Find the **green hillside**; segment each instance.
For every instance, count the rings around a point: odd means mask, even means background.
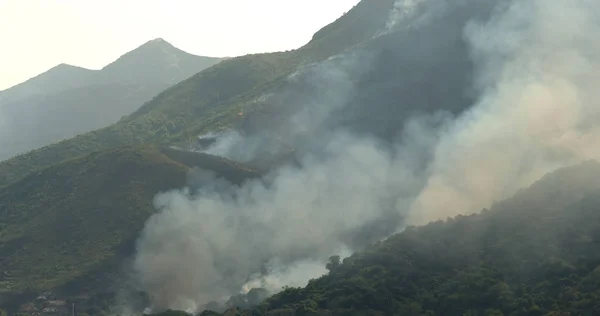
[[[188,172],[193,166],[213,171],[218,175],[238,184],[246,178],[257,177],[258,173],[221,158],[203,154],[189,153],[151,146],[128,146],[117,149],[95,153],[61,163],[32,174],[13,184],[0,189],[0,216],[3,220],[0,224],[0,265],[4,269],[0,279],[1,292],[15,292],[56,288],[98,269],[116,265],[129,255],[134,241],[147,219],[154,211],[152,200],[157,192],[184,186]]]
[[[109,127],[88,133],[21,155],[0,163],[0,186],[16,181],[34,170],[61,162],[65,160],[96,151],[130,144],[149,143],[169,143],[187,140],[189,136],[203,131],[219,129],[233,124],[240,109],[249,110],[251,101],[283,83],[283,79],[301,65],[321,60],[367,40],[383,27],[394,1],[390,0],[364,0],[342,17],[316,34],[308,44],[298,50],[275,53],[250,55],[229,59],[199,73],[159,94],[141,107],[138,111]]]
[[[83,131],[89,131],[104,127],[118,121],[123,115],[132,113],[144,102],[152,98],[158,92],[169,87],[165,84],[143,85],[125,85],[112,84],[108,85],[95,85],[72,89],[60,93],[37,96],[13,103],[5,105],[2,112],[5,117],[10,117],[2,127],[4,134],[0,136],[0,161],[13,157],[19,153],[26,153],[33,149],[39,148],[52,143],[75,136]]]
[[[343,260],[332,258],[325,276],[310,281],[306,288],[290,288],[268,299],[253,310],[232,309],[222,315],[450,315],[480,315],[484,316],[517,315],[598,315],[600,311],[600,163],[588,162],[550,174],[512,198],[499,203],[477,215],[462,216],[432,223],[422,227],[411,227],[383,242]],[[203,315],[218,315],[206,311]]]

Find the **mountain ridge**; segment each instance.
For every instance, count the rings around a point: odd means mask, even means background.
[[[322,36],[293,51],[261,54],[253,54],[229,59],[205,70],[181,82],[158,94],[129,116],[121,120],[117,124],[28,152],[0,163],[0,186],[16,180],[35,169],[57,163],[66,159],[95,151],[123,145],[150,142],[163,144],[175,141],[186,142],[191,135],[195,135],[211,130],[222,129],[236,121],[240,109],[251,103],[273,87],[283,85],[287,76],[300,66],[323,60],[356,45],[371,37],[384,27],[394,1],[390,0],[383,1],[363,0],[346,14],[334,22],[335,37]]]
[[[165,52],[181,54],[187,58],[193,57],[200,59],[200,64],[190,71],[194,74],[198,68],[204,69],[225,59],[217,57],[208,57],[193,55],[177,48],[163,39],[158,38],[147,42],[120,56],[120,57],[99,69],[91,69],[79,66],[62,63],[51,68],[22,82],[0,91],[0,104],[11,103],[30,96],[35,95],[60,92],[68,89],[103,83],[125,82],[131,84],[139,84],[139,82],[117,78],[119,72],[111,71],[114,73],[103,74],[103,70],[107,69],[110,70],[130,66],[122,64],[124,56],[138,55],[143,52],[147,54],[150,53]],[[131,68],[124,71],[139,71],[140,69]],[[175,80],[178,81],[185,79],[188,73],[185,73],[183,78]],[[165,57],[159,57],[154,57],[158,59]]]

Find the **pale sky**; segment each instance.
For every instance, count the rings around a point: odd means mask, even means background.
[[[309,41],[313,33],[342,15],[360,1],[357,0],[110,0],[0,0],[0,90],[24,81],[61,63],[65,63],[92,69],[98,69],[113,61],[121,55],[154,38],[162,38],[179,48],[192,54],[208,56],[237,56],[252,53],[287,50],[299,47]]]

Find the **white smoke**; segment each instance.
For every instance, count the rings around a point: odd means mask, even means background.
[[[492,202],[512,195],[517,189],[527,186],[545,174],[558,168],[599,156],[600,148],[596,145],[600,139],[598,120],[600,112],[599,90],[594,86],[600,82],[600,44],[594,39],[600,30],[600,2],[584,0],[512,1],[485,24],[469,24],[465,33],[479,68],[478,87],[482,93],[477,104],[455,122],[438,144],[428,184],[416,201],[411,212],[411,223],[418,224],[459,214],[476,212]]]
[[[449,8],[455,8],[471,4],[473,4],[468,0],[396,0],[386,22],[386,29],[380,35],[399,30],[405,30],[409,28],[414,28],[419,27],[427,23],[435,22],[435,20],[443,16],[443,14],[447,12]]]
[[[595,89],[600,74],[597,70],[600,47],[594,40],[600,20],[600,3],[589,0],[504,1],[486,24],[470,24],[464,32],[477,68],[478,103],[454,121],[439,112],[427,117],[406,119],[402,141],[391,147],[371,138],[359,137],[347,131],[322,127],[322,123],[352,96],[355,78],[369,65],[360,59],[335,59],[293,75],[290,82],[314,71],[314,86],[271,96],[279,101],[302,105],[281,137],[294,145],[304,132],[323,129],[323,137],[319,139],[318,154],[302,154],[298,167],[283,167],[272,172],[262,181],[253,180],[237,188],[212,178],[197,189],[176,190],[159,195],[155,204],[160,211],[148,221],[139,242],[135,265],[142,288],[149,292],[157,309],[201,310],[210,301],[224,301],[230,296],[260,287],[276,293],[282,285],[302,285],[325,272],[323,267],[328,257],[345,248],[352,251],[365,245],[357,242],[381,239],[407,224],[422,224],[462,213],[475,212],[533,182],[549,171],[599,155],[598,106]],[[231,134],[212,148],[213,152],[246,161],[265,149],[264,142],[248,139],[238,134]],[[399,1],[392,19],[397,21],[410,13],[421,1]],[[433,161],[425,174],[418,172],[428,151],[433,153]]]
[[[142,288],[150,293],[156,308],[197,309],[212,301],[217,301],[259,285],[275,293],[287,282],[298,285],[323,274],[326,260],[341,249],[360,246],[354,238],[366,233],[372,242],[390,235],[400,223],[400,215],[393,205],[401,196],[414,196],[418,178],[407,166],[419,163],[412,153],[420,152],[420,146],[431,138],[421,134],[422,139],[402,147],[402,151],[389,150],[370,139],[359,139],[346,134],[337,134],[328,144],[324,157],[308,155],[301,160],[301,167],[287,167],[276,170],[263,181],[251,181],[238,188],[229,187],[207,180],[197,193],[189,189],[177,190],[159,195],[154,203],[160,211],[148,221],[139,242],[135,265],[140,277]],[[388,224],[387,231],[365,232],[363,228],[371,222],[381,228],[381,221]],[[421,123],[415,123],[414,132],[422,132]]]
[[[238,131],[232,130],[226,132],[205,152],[241,162],[248,162],[260,157],[268,157],[284,151],[290,146],[302,146],[302,138],[321,128],[325,121],[330,118],[335,111],[342,109],[353,95],[354,81],[369,69],[372,59],[370,55],[358,52],[333,56],[324,61],[304,66],[288,76],[285,89],[275,94],[271,94],[260,97],[257,102],[271,105],[283,109],[285,120],[281,122],[276,122],[271,125],[260,125],[261,131],[251,136],[241,135]],[[327,127],[320,132],[320,136],[323,140],[330,136],[331,128]]]
[[[267,265],[267,273],[263,274],[257,273],[250,276],[250,281],[243,285],[241,292],[245,294],[253,289],[260,288],[265,289],[270,293],[278,293],[284,286],[295,287],[303,287],[307,285],[308,280],[326,274],[325,262],[322,260],[301,260],[288,265],[275,258],[270,261]],[[343,247],[339,250],[337,255],[342,259],[350,256],[351,252],[348,248]]]
[[[431,0],[397,0],[394,4],[386,25],[387,31],[392,30],[398,26],[398,24],[406,22],[415,16],[422,5],[426,2]]]

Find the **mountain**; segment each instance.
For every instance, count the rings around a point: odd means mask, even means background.
[[[341,261],[332,256],[326,276],[311,280],[305,288],[289,288],[267,300],[254,309],[232,309],[222,315],[524,315],[596,315],[600,310],[600,207],[600,162],[590,161],[551,173],[511,198],[497,203],[480,214],[450,218],[420,227],[409,227],[403,232]],[[240,299],[241,307],[248,302],[244,299]],[[215,313],[206,312],[201,315],[220,315]],[[168,312],[160,315],[172,315]]]
[[[27,98],[36,95],[61,92],[70,89],[84,86],[93,81],[95,71],[84,68],[66,64],[63,63],[52,68],[47,71],[32,78],[24,82],[4,90],[0,91],[0,104],[6,104]]]
[[[564,103],[596,95],[575,84],[587,76],[569,77],[585,56],[598,56],[594,50],[571,60],[562,45],[589,42],[566,39],[565,35],[590,35],[583,10],[563,16],[581,18],[574,28],[555,33],[552,27],[565,10],[558,1],[528,8],[527,2],[494,0],[428,2],[364,0],[346,14],[317,33],[308,44],[294,51],[236,57],[222,62],[168,88],[116,124],[45,147],[0,163],[0,185],[6,197],[1,205],[7,225],[0,233],[0,254],[8,288],[0,299],[11,302],[11,312],[45,289],[72,300],[86,290],[91,297],[78,306],[88,314],[116,314],[122,281],[143,298],[127,300],[126,309],[159,311],[172,308],[196,312],[231,307],[224,315],[370,315],[555,315],[595,310],[597,265],[598,163],[591,162],[563,170],[592,151],[595,133],[580,134],[593,123],[593,114],[580,121],[578,114],[567,113],[567,122],[546,124],[558,116],[554,110],[581,109],[581,113],[597,113],[576,102],[569,108]],[[555,72],[572,85],[553,87],[535,75]],[[442,222],[435,219],[475,213],[495,201],[501,201],[479,215],[453,217]],[[514,195],[519,190],[557,168],[557,172]],[[561,67],[539,67],[557,56]],[[426,225],[405,227],[421,214]],[[217,174],[209,177],[190,168],[195,165]],[[346,251],[356,253],[344,260],[331,254],[347,255]],[[190,189],[157,194],[184,186]],[[121,275],[119,266],[133,269]],[[79,220],[69,225],[65,217]]]
[[[142,104],[153,97],[159,91],[168,88],[168,85],[162,84],[133,85],[115,84],[96,84],[89,86],[75,88],[53,94],[38,95],[19,101],[4,105],[1,111],[3,116],[8,119],[1,126],[3,133],[0,139],[0,160],[8,159],[19,153],[25,153],[36,148],[42,147],[87,131],[101,128],[116,122],[124,116],[136,110]]]
[[[376,38],[372,38],[385,29],[394,4],[393,0],[364,0],[339,19],[317,32],[309,43],[294,51],[244,56],[230,59],[206,70],[160,93],[134,113],[111,126],[75,137],[28,153],[0,163],[0,185],[15,181],[35,169],[54,164],[76,156],[121,145],[148,142],[187,145],[190,138],[210,131],[221,130],[240,125],[254,117],[253,113],[268,113],[257,125],[270,125],[278,120],[285,127],[285,120],[271,119],[282,115],[272,116],[268,110],[269,104],[260,101],[265,95],[285,93],[292,73],[303,67],[326,61],[333,55],[359,53],[372,54],[374,60],[379,60],[378,69],[369,74],[361,74],[358,90],[367,91],[368,100],[357,102],[353,107],[363,107],[332,116],[341,120],[361,122],[361,111],[368,111],[366,106],[385,106],[389,108],[396,104],[402,104],[407,110],[386,116],[383,111],[369,113],[382,115],[388,119],[424,107],[423,100],[428,108],[447,108],[457,112],[469,106],[471,100],[466,90],[470,83],[471,63],[466,53],[466,44],[457,36],[467,22],[466,17],[470,13],[484,10],[489,1],[485,1],[464,13],[459,10],[449,19],[452,23],[450,27],[442,27],[442,23],[407,31],[394,32]],[[381,126],[374,116],[372,120],[365,120],[373,130],[385,128],[387,134],[393,134],[401,127],[392,120]],[[428,93],[429,87],[419,84],[429,79],[433,89],[441,90],[443,94],[439,98],[448,98],[448,104],[440,103]],[[428,62],[418,60],[423,56],[418,49],[427,49],[432,55]],[[271,105],[283,107],[287,104],[293,107],[297,101],[283,100]],[[373,80],[379,72],[385,73],[385,85]],[[398,89],[399,85],[407,82],[412,83],[409,88]],[[444,76],[438,77],[433,73],[438,67]],[[417,48],[413,48],[415,39],[419,39]],[[242,117],[237,116],[239,112],[245,113]],[[345,117],[354,112],[354,117]],[[305,80],[310,84],[311,78]]]
[[[215,64],[225,59],[192,55],[178,49],[163,39],[158,38],[148,42],[118,58],[118,59],[99,70],[92,70],[66,64],[61,64],[24,82],[0,91],[0,104],[8,104],[31,97],[48,94],[54,94],[68,90],[96,84],[156,84],[171,85],[186,79],[194,74]]]
[[[125,84],[154,84],[159,80],[170,85],[175,84],[188,78],[193,75],[222,61],[227,58],[202,57],[190,54],[175,47],[163,39],[158,38],[148,42],[118,58],[117,60],[111,63],[100,70],[98,75],[101,81],[105,82]]]
[[[314,35],[310,42],[297,50],[275,53],[250,55],[229,59],[202,71],[158,94],[140,108],[111,126],[90,132],[23,154],[0,163],[0,185],[8,192],[30,192],[33,196],[8,193],[2,209],[10,210],[26,208],[21,214],[42,214],[43,205],[52,206],[55,218],[69,217],[72,209],[80,211],[79,218],[84,222],[103,223],[94,217],[100,211],[95,198],[113,202],[115,212],[121,210],[124,217],[132,210],[141,209],[128,220],[127,237],[134,238],[151,212],[150,200],[156,192],[184,185],[181,181],[161,181],[158,175],[139,180],[140,185],[150,187],[139,200],[129,200],[126,196],[140,196],[137,186],[119,187],[119,191],[78,191],[59,186],[34,185],[39,174],[58,168],[81,170],[77,161],[87,161],[101,153],[113,153],[123,146],[143,144],[188,146],[196,135],[233,128],[249,136],[265,133],[282,137],[289,134],[292,119],[305,104],[320,104],[319,98],[330,96],[329,91],[343,90],[336,81],[328,84],[330,67],[349,64],[346,71],[356,93],[342,103],[349,110],[335,109],[321,125],[345,127],[356,132],[388,139],[400,131],[403,121],[412,113],[427,112],[444,109],[458,113],[469,106],[471,99],[465,92],[471,81],[472,66],[466,52],[466,46],[459,35],[469,16],[487,13],[489,2],[450,13],[448,21],[426,25],[421,28],[386,31],[395,0],[363,0],[346,14]],[[52,275],[29,265],[10,273],[21,276],[28,275],[21,283],[12,285],[13,291],[22,291],[28,287],[38,290],[59,287],[83,274],[92,272],[103,259],[116,256],[116,245],[126,238],[99,234],[94,245],[109,244],[113,247],[75,252],[66,262],[51,253],[43,261],[55,268]],[[23,262],[37,262],[40,250],[33,239],[21,237],[32,225],[26,219],[13,222],[6,240],[0,243],[7,251],[0,255],[7,258],[3,266],[14,267]],[[294,136],[283,141],[292,146],[291,155],[275,153],[270,157],[261,157],[261,170],[268,170],[293,159],[294,153],[308,150],[301,136]],[[117,154],[103,154],[106,160],[103,173],[125,177],[140,177],[143,172],[119,167],[123,163]],[[159,46],[169,50],[162,41],[154,41],[119,59],[114,64],[137,65],[138,55],[143,55]],[[43,237],[54,229],[64,231],[60,222],[48,222],[48,226],[39,226],[40,237],[51,241],[45,247],[68,244],[82,237],[57,240]],[[100,186],[100,181],[109,181],[86,170],[71,172],[77,175],[78,183],[67,187]],[[63,271],[63,267],[95,252],[103,254],[89,264]],[[15,239],[34,251],[20,255],[11,246]],[[353,58],[365,58],[369,67],[354,67]],[[85,234],[86,227],[71,225],[73,234]],[[316,125],[307,138],[312,138],[323,130]],[[97,226],[104,231],[119,230],[102,224]],[[430,97],[429,91],[439,91],[440,97]],[[35,197],[47,202],[27,202]],[[103,71],[114,72],[114,67],[106,67]],[[149,171],[153,160],[147,158]],[[68,176],[55,183],[67,182]],[[49,174],[48,181],[57,175]],[[174,173],[181,175],[183,168]],[[426,57],[422,51],[431,52]],[[29,190],[20,188],[31,185]],[[443,97],[447,102],[439,103]]]
[[[0,265],[6,272],[3,279],[5,300],[10,302],[13,309],[39,291],[53,289],[71,294],[86,288],[100,290],[108,288],[123,260],[132,254],[134,241],[148,218],[154,211],[151,202],[157,192],[180,187],[186,184],[185,177],[191,166],[199,166],[230,179],[233,183],[261,175],[233,162],[219,163],[227,160],[206,155],[169,150],[148,143],[164,145],[186,143],[195,132],[233,125],[240,106],[252,104],[255,99],[286,84],[286,78],[300,66],[324,60],[366,41],[383,28],[393,1],[365,0],[331,25],[323,29],[305,47],[287,52],[251,55],[229,59],[207,69],[160,93],[135,112],[109,127],[88,133],[24,154],[1,163],[0,209],[4,211],[0,236]],[[143,55],[162,41],[147,43],[140,52],[122,58],[116,62],[126,65],[136,64],[137,54]],[[79,88],[83,99],[87,88]],[[129,145],[147,143],[136,147]],[[55,95],[50,98],[61,99]]]
[[[176,48],[162,39],[155,39],[122,56],[112,63],[100,70],[90,70],[63,64],[12,88],[0,92],[0,132],[1,160],[83,133],[107,126],[116,122],[122,117],[130,114],[155,95],[172,85],[189,77],[198,72],[223,60],[219,58],[213,58],[191,55]]]

